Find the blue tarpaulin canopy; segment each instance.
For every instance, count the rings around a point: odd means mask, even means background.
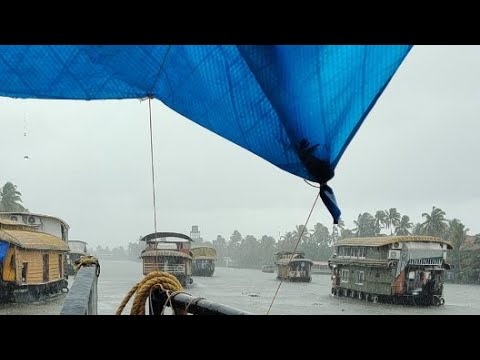
[[[410,49],[411,45],[310,45],[306,46],[298,45],[203,45],[69,46],[23,46],[0,46],[0,96],[23,98],[62,99],[116,99],[154,97],[189,119],[248,150],[286,171],[295,175],[323,184],[333,177],[335,167],[352,138]],[[329,186],[323,185],[321,189],[322,198],[337,222],[341,215]]]
[[[9,247],[9,243],[4,241],[0,240],[0,267],[3,263],[3,261],[8,251]]]

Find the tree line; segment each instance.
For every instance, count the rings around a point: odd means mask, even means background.
[[[480,283],[480,234],[468,235],[469,229],[458,219],[448,219],[445,212],[440,208],[433,206],[431,211],[422,213],[423,222],[412,224],[409,216],[398,212],[396,208],[392,208],[385,210],[377,210],[374,215],[368,212],[360,213],[354,221],[354,227],[349,230],[342,221],[330,228],[321,223],[317,223],[309,229],[300,224],[278,238],[268,235],[264,235],[258,238],[252,235],[243,236],[238,230],[234,230],[228,240],[219,234],[214,241],[205,241],[198,239],[197,244],[209,245],[216,249],[218,258],[217,264],[221,266],[226,264],[228,258],[234,266],[246,268],[258,268],[262,265],[274,262],[275,258],[274,254],[279,251],[292,251],[301,238],[296,251],[303,251],[308,259],[320,261],[327,261],[333,253],[333,246],[339,238],[358,237],[372,237],[392,235],[424,235],[440,237],[451,242],[454,249],[449,250],[447,261],[453,264],[456,282]],[[19,211],[29,211],[22,204],[21,193],[12,182],[6,182],[0,189],[0,211],[8,212]],[[129,243],[128,248],[118,247],[112,249],[99,247],[94,251],[105,255],[108,254],[119,259],[139,260],[139,256],[145,245],[137,241]]]
[[[257,268],[275,261],[275,253],[281,251],[292,251],[300,238],[297,250],[304,252],[306,257],[315,261],[327,261],[333,253],[333,246],[338,239],[353,237],[372,237],[398,235],[420,235],[440,237],[452,243],[453,249],[448,251],[447,260],[452,266],[457,282],[480,283],[480,234],[468,236],[469,229],[458,219],[448,219],[445,212],[440,208],[433,206],[431,211],[422,213],[422,222],[413,223],[408,215],[399,213],[395,207],[385,210],[377,210],[373,215],[368,212],[360,213],[354,221],[354,227],[349,229],[342,220],[330,228],[321,223],[316,223],[313,227],[304,229],[304,225],[299,225],[278,238],[268,235],[264,235],[258,238],[252,235],[243,236],[238,230],[234,230],[231,236],[227,239],[220,234],[214,241],[202,242],[202,245],[211,246],[217,250],[217,265],[224,266],[228,258],[234,266],[245,268]]]

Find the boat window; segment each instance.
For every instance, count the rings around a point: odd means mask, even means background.
[[[22,265],[22,273],[21,271],[22,279],[22,283],[25,284],[26,284],[27,280],[28,268],[28,262],[24,262]]]
[[[64,225],[62,223],[61,226],[61,234],[62,240],[67,241],[67,239]]]
[[[348,269],[342,269],[341,276],[341,282],[348,282],[349,278],[349,273]]]
[[[361,285],[363,285],[364,281],[364,271],[359,271],[357,274],[357,280],[356,284]]]
[[[408,275],[408,278],[413,280],[414,278],[415,280],[415,271],[410,271]]]
[[[49,280],[49,254],[43,254],[43,282],[48,282]]]
[[[63,278],[63,259],[61,254],[58,255],[58,260],[59,274],[60,278]]]

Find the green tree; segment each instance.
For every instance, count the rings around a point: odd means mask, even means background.
[[[225,238],[218,234],[216,240],[213,241],[213,246],[217,253],[217,257],[219,264],[224,264],[225,260],[224,258],[227,256],[227,242]]]
[[[410,223],[410,219],[409,216],[405,215],[403,215],[399,223],[395,228],[395,234],[401,236],[406,235],[410,235],[410,229],[412,229],[413,225],[411,221]]]
[[[340,238],[351,238],[356,236],[354,232],[350,229],[344,228],[343,230],[342,228],[340,234],[341,232]]]
[[[377,210],[375,214],[375,224],[378,228],[380,231],[386,224],[386,219],[387,215],[385,211],[381,210]]]
[[[358,215],[357,220],[353,221],[356,227],[353,230],[357,237],[362,237],[375,236],[379,233],[379,229],[375,224],[375,219],[372,215],[367,212]]]
[[[275,259],[274,260],[275,246],[275,240],[274,238],[270,236],[264,235],[260,240],[260,247],[261,261],[262,265],[269,264],[271,264]]]
[[[243,239],[241,233],[237,230],[236,229],[230,237],[230,240],[227,247],[228,251],[227,257],[228,256],[232,258],[232,260],[238,261],[239,251],[242,240]]]
[[[423,235],[423,231],[422,226],[420,223],[417,223],[413,226],[412,235]]]
[[[278,249],[282,251],[293,251],[294,248],[296,244],[296,242],[298,238],[294,236],[293,232],[286,232],[285,234],[280,237],[280,240],[278,245]]]
[[[464,260],[463,260],[465,264],[464,268],[466,271],[469,280],[475,283],[480,284],[480,234],[476,234],[474,241],[475,249],[468,251],[466,255]]]
[[[385,217],[384,221],[386,228],[390,229],[391,230],[391,234],[389,235],[393,235],[393,229],[399,225],[401,217],[400,213],[395,209],[397,208],[390,208],[389,210],[385,210]]]
[[[293,236],[294,236],[296,240],[295,245],[301,235],[300,243],[298,244],[307,244],[310,236],[310,233],[308,229],[303,225],[297,225],[294,231],[293,232]]]
[[[452,243],[452,247],[451,254],[454,260],[455,268],[455,278],[460,280],[462,277],[462,262],[461,247],[465,241],[466,235],[469,229],[465,228],[465,226],[459,219],[454,219],[449,221],[449,225],[447,233],[447,239]]]
[[[308,256],[309,257],[314,260],[323,260],[325,261],[329,259],[332,253],[332,238],[327,227],[320,223],[314,225],[309,244],[310,246]]]
[[[351,230],[346,228],[345,223],[341,218],[337,226],[339,230],[340,228],[340,237],[338,238],[345,238],[354,237],[355,235]]]
[[[247,235],[241,242],[238,254],[238,260],[240,267],[245,268],[260,268],[260,254],[259,247],[260,249],[259,243],[255,237],[251,235]]]
[[[426,235],[439,237],[444,236],[448,228],[448,223],[445,217],[446,213],[441,209],[433,206],[431,214],[425,213],[421,215],[426,219],[421,225],[421,231],[423,235]]]
[[[338,229],[339,228],[338,225],[333,224],[332,229],[331,237],[331,241],[330,245],[334,245],[339,238],[340,238],[340,235]]]
[[[145,242],[138,241],[142,238],[141,236],[137,242],[130,242],[128,245],[127,256],[128,254],[128,259],[134,261],[140,261],[140,256],[142,251],[145,247]]]
[[[10,182],[7,182],[0,191],[0,199],[1,197],[0,205],[0,211],[12,212],[17,211],[22,212],[27,210],[19,203],[22,202],[21,196],[22,194],[17,190],[17,186]]]

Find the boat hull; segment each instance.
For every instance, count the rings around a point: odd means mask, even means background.
[[[0,288],[0,302],[5,303],[29,303],[41,301],[51,296],[64,292],[68,292],[68,282],[64,279],[59,279],[59,280],[41,284],[18,285],[12,284],[3,284]]]

